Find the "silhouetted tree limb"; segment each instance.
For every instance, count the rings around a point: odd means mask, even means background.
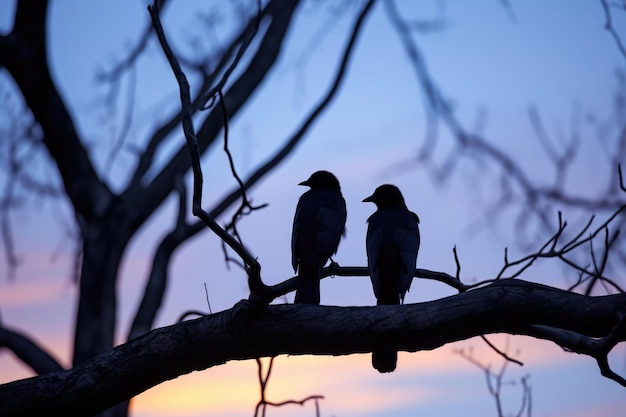
[[[47,59],[46,37],[48,1],[27,1],[18,2],[14,24],[12,32],[0,38],[0,64],[8,70],[19,88],[27,105],[43,131],[43,142],[55,162],[63,182],[65,191],[79,218],[87,219],[99,214],[112,197],[111,191],[99,179],[74,126],[73,121],[50,75]]]
[[[573,252],[584,245],[589,244],[602,232],[608,230],[609,226],[614,223],[621,213],[626,210],[626,206],[621,206],[600,224],[592,229],[595,216],[591,216],[588,222],[570,238],[564,240],[564,232],[569,224],[562,219],[562,214],[558,212],[558,229],[537,251],[510,261],[506,247],[503,265],[495,278],[486,279],[471,283],[461,282],[460,275],[461,266],[455,246],[453,250],[457,271],[455,276],[442,272],[419,268],[415,270],[414,277],[424,279],[438,281],[455,289],[460,292],[464,292],[487,285],[498,280],[519,278],[534,264],[537,259],[554,259],[564,263],[580,274],[577,283],[570,287],[568,291],[573,291],[579,285],[592,279],[600,280],[609,286],[607,293],[624,291],[614,280],[603,275],[601,270],[590,270],[569,258]],[[327,266],[323,268],[320,275],[322,279],[329,277],[369,277],[369,269],[364,266],[341,266],[334,261]],[[295,276],[273,285],[266,286],[265,290],[267,298],[271,301],[295,290],[297,277]],[[612,243],[604,238],[605,254],[607,258]],[[189,315],[195,315],[199,312],[194,311],[182,315],[180,320],[184,320]],[[508,276],[504,276],[506,272],[510,272]]]
[[[251,36],[257,32],[258,21],[272,12],[273,7],[266,7],[261,12],[247,23],[220,56],[218,62],[211,72],[202,67],[200,68],[201,72],[202,83],[199,87],[192,101],[192,108],[195,113],[201,108],[206,99],[206,96],[218,78],[231,63],[232,56],[237,52],[241,50],[241,45],[247,41]],[[177,111],[158,127],[151,136],[146,147],[139,156],[137,166],[130,182],[129,187],[139,187],[144,178],[154,163],[154,158],[158,149],[163,143],[179,126],[181,122],[183,114],[183,109]],[[217,136],[204,138],[203,140],[207,140],[209,144],[213,143]]]
[[[581,334],[575,331],[564,329],[541,325],[531,325],[527,330],[529,335],[539,338],[552,341],[569,351],[587,355],[594,358],[597,362],[601,373],[604,377],[611,379],[626,387],[626,378],[618,374],[611,369],[608,360],[608,356],[611,351],[618,343],[623,341],[626,336],[626,314],[624,310],[616,311],[616,321],[612,329],[603,337],[592,336]]]
[[[175,224],[173,228],[159,244],[153,258],[153,264],[149,274],[148,281],[144,289],[142,299],[135,315],[128,335],[127,340],[131,340],[152,330],[154,321],[164,298],[168,282],[168,267],[175,244],[173,242],[175,236],[185,235],[185,230],[188,225],[186,221],[186,216],[188,212],[187,193],[182,176],[179,176],[175,183],[175,189],[178,194],[178,211]]]
[[[233,118],[267,75],[279,54],[282,41],[291,21],[291,17],[298,2],[279,0],[273,0],[266,5],[264,16],[269,22],[264,32],[260,34],[259,44],[247,66],[235,80],[231,80],[232,86],[224,93],[224,103],[229,115]],[[143,205],[150,206],[155,203],[160,202],[171,193],[171,186],[176,174],[183,174],[190,169],[189,150],[187,146],[183,144],[172,157],[146,187],[144,196],[147,201]],[[204,154],[208,146],[212,144],[223,127],[224,118],[222,112],[219,108],[214,108],[195,131],[198,145],[198,154]],[[125,191],[129,196],[134,195],[135,185]],[[194,111],[192,107],[182,109],[190,114]]]
[[[329,91],[316,107],[298,131],[284,147],[272,158],[255,171],[245,184],[240,184],[240,188],[233,194],[237,196],[243,195],[244,190],[263,176],[272,169],[290,153],[308,130],[312,124],[334,97],[342,80],[348,64],[350,55],[365,18],[375,1],[369,1],[363,8],[356,20],[342,57],[338,72]],[[208,224],[214,223],[213,216],[201,208],[202,173],[198,157],[199,152],[195,132],[190,117],[193,107],[190,102],[188,87],[185,77],[175,57],[167,45],[161,28],[159,39],[179,83],[184,112],[183,120],[183,129],[187,138],[194,163],[194,215],[200,213],[204,222]],[[271,301],[266,294],[267,288],[260,278],[260,266],[254,257],[249,254],[245,248],[228,234],[224,233],[224,240],[244,261],[248,270],[249,283],[252,298],[257,297],[263,302]],[[150,9],[154,25],[158,24],[158,14]],[[216,223],[210,228],[215,231],[221,228]],[[228,109],[224,106],[221,111],[228,113]]]
[[[626,312],[626,293],[601,296],[586,296],[516,279],[499,280],[488,286],[434,301],[398,306],[350,307],[283,305],[270,305],[262,313],[246,301],[242,301],[229,310],[155,330],[71,369],[4,384],[0,388],[1,416],[31,415],[36,412],[89,415],[112,406],[166,380],[194,371],[222,364],[228,361],[270,357],[283,354],[342,355],[371,352],[381,340],[399,350],[411,352],[434,349],[446,344],[484,334],[499,333],[522,334],[554,341],[575,352],[595,357],[618,341],[626,340],[623,328],[623,316]],[[561,335],[580,335],[575,344]]]
[[[245,180],[243,187],[237,187],[232,190],[213,207],[208,212],[211,217],[217,218],[238,199],[242,197],[242,188],[249,189],[279,165],[302,141],[311,128],[335,98],[344,79],[357,37],[362,28],[364,18],[371,7],[370,1],[362,10],[355,22],[348,40],[341,55],[340,64],[328,90],[320,99],[317,104],[303,120],[292,136],[269,158],[258,166]],[[141,327],[146,331],[150,329],[153,323],[165,290],[168,277],[167,267],[173,254],[182,243],[199,232],[206,229],[204,222],[198,221],[187,223],[179,219],[176,226],[159,243],[155,252],[148,282],[137,317],[131,329],[135,329],[140,322],[146,325]],[[284,286],[271,292],[284,294],[291,291],[296,287],[290,288],[291,282]],[[428,273],[438,277],[442,280],[449,279],[445,274],[429,271]],[[130,330],[133,336],[140,335],[144,331]],[[244,37],[243,32],[236,42],[242,42]],[[151,149],[158,141],[154,141],[147,148]],[[170,122],[180,123],[180,117]],[[190,316],[203,313],[191,312]],[[366,268],[360,273],[367,274]],[[332,272],[337,276],[342,272]],[[151,305],[150,312],[145,309]],[[188,315],[184,313],[181,320]]]
[[[156,4],[148,7],[155,29],[163,50],[173,71],[179,86],[182,107],[184,112],[182,122],[183,129],[191,158],[193,177],[193,202],[192,213],[200,219],[225,243],[239,255],[245,264],[248,275],[250,290],[252,294],[260,294],[264,287],[260,274],[261,266],[244,245],[220,227],[213,217],[202,208],[203,175],[200,160],[200,150],[193,123],[189,84],[186,77],[168,44],[159,19],[158,10]],[[226,111],[224,106],[221,111]],[[223,97],[220,90],[220,97]]]
[[[460,356],[483,371],[486,381],[489,394],[493,397],[496,404],[496,408],[498,417],[502,417],[512,415],[516,417],[521,417],[525,413],[527,417],[531,417],[531,389],[528,383],[529,375],[521,376],[520,383],[522,387],[522,400],[517,414],[504,414],[503,400],[502,398],[503,388],[508,385],[516,385],[515,381],[506,380],[504,379],[508,364],[512,359],[508,354],[508,337],[505,352],[501,352],[504,359],[498,370],[494,371],[490,365],[485,365],[475,358],[471,349],[467,351],[464,348],[454,351]]]
[[[262,362],[259,358],[256,359],[258,370],[258,376],[261,394],[261,397],[255,408],[254,417],[258,417],[260,412],[260,417],[265,417],[267,406],[270,405],[276,407],[293,404],[298,405],[303,405],[309,401],[315,401],[317,414],[315,415],[319,417],[319,400],[325,398],[321,395],[311,395],[299,400],[288,400],[277,402],[267,400],[266,395],[266,390],[274,363],[275,357],[271,357],[264,376]]]
[[[0,349],[5,348],[13,352],[22,362],[30,367],[35,373],[40,374],[59,371],[63,369],[59,362],[48,352],[32,340],[32,338],[18,331],[9,329],[0,321]]]
[[[139,39],[134,47],[132,47],[127,56],[123,59],[122,59],[111,68],[107,70],[102,70],[97,76],[98,81],[106,82],[118,79],[121,75],[124,72],[134,65],[137,60],[144,51],[153,33],[153,28],[151,24],[147,24],[143,30]],[[166,0],[158,0],[158,6],[161,11],[164,10],[165,6],[170,3]]]
[[[526,231],[533,226],[537,226],[537,235],[541,239],[550,225],[549,213],[567,207],[584,212],[611,211],[625,204],[624,196],[618,193],[614,181],[614,170],[616,165],[624,162],[624,148],[626,141],[623,113],[624,91],[624,76],[618,74],[619,84],[614,106],[614,113],[608,117],[612,130],[603,133],[611,136],[599,138],[605,147],[609,143],[608,156],[606,176],[609,182],[608,192],[595,195],[586,195],[563,187],[567,172],[571,172],[575,156],[579,150],[580,134],[579,127],[583,121],[580,111],[574,111],[571,136],[562,149],[558,149],[543,127],[538,111],[531,106],[530,117],[540,142],[555,167],[554,180],[552,184],[532,179],[531,171],[498,143],[498,139],[490,140],[483,135],[468,127],[459,118],[451,102],[430,73],[409,19],[401,15],[394,1],[384,2],[389,19],[399,36],[402,45],[412,64],[426,103],[428,129],[417,157],[411,164],[427,167],[435,179],[441,181],[450,178],[463,159],[476,161],[481,167],[492,166],[496,168],[500,178],[498,195],[485,211],[484,219],[489,219],[515,204],[519,209],[516,225],[517,232]],[[438,136],[439,126],[445,128],[452,137],[452,148],[439,167],[435,162],[433,156]],[[621,238],[616,245],[620,253],[615,260],[626,259],[626,246]],[[615,36],[615,30],[611,24],[609,4],[603,1],[609,30]],[[626,220],[622,215],[619,223],[623,224]],[[534,239],[529,244],[536,244]],[[591,286],[598,282],[593,280]]]
[[[626,59],[626,48],[623,43],[618,32],[613,24],[613,19],[611,11],[611,7],[620,8],[626,13],[626,5],[618,6],[620,5],[610,5],[607,0],[600,0],[604,12],[605,18],[605,29],[610,33],[614,40],[616,45],[622,56]]]

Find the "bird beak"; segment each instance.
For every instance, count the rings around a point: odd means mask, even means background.
[[[362,200],[362,202],[373,202],[373,198],[372,200],[373,195],[371,196],[370,196]]]
[[[308,186],[310,185],[309,180],[306,180],[301,182],[297,185],[304,186]]]

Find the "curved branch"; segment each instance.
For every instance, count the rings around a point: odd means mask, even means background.
[[[499,333],[540,335],[535,326],[564,330],[592,338],[614,337],[614,341],[625,341],[624,331],[614,332],[616,315],[625,310],[626,294],[620,294],[594,297],[571,293],[551,287],[518,280],[506,280],[483,288],[434,301],[396,306],[348,307],[301,305],[270,305],[260,313],[250,302],[242,301],[230,310],[158,329],[85,362],[71,370],[57,372],[0,385],[1,416],[16,416],[31,415],[45,410],[46,414],[74,414],[79,411],[84,415],[105,409],[164,381],[192,371],[220,365],[228,361],[277,356],[282,354],[345,355],[372,351],[382,337],[395,349],[412,352],[435,349],[445,344],[485,334]],[[562,341],[544,331],[543,337],[558,344]],[[589,354],[588,350],[582,349],[579,353]]]
[[[419,268],[415,270],[414,278],[419,278],[441,282],[461,292],[464,292],[493,282],[496,280],[487,280],[469,285],[464,284],[459,280],[444,272],[434,271]],[[365,266],[340,266],[336,263],[332,263],[328,266],[323,268],[320,273],[320,279],[330,278],[334,278],[338,276],[345,277],[370,277],[369,268]],[[270,302],[291,292],[295,291],[297,283],[297,275],[276,284],[267,286],[265,295],[271,301]],[[177,321],[180,322],[195,316],[196,317],[208,315],[206,313],[196,310],[190,310],[183,313]]]
[[[223,72],[228,65],[236,51],[240,50],[242,45],[252,34],[257,32],[257,23],[259,19],[266,16],[272,9],[268,6],[260,14],[251,19],[238,35],[223,52],[217,64],[211,74],[207,74],[203,73],[203,80],[197,94],[192,103],[194,109],[199,109],[204,101],[207,93],[215,81],[219,74]],[[152,165],[154,158],[159,147],[180,124],[183,116],[183,111],[179,110],[157,129],[155,131],[150,138],[146,147],[139,159],[135,171],[132,176],[131,183],[133,187],[139,186],[143,178]],[[217,138],[215,137],[209,141],[213,142]]]
[[[139,57],[145,50],[152,34],[153,28],[151,24],[147,24],[143,30],[136,45],[131,49],[127,56],[116,64],[111,69],[100,72],[95,79],[100,82],[110,82],[119,78],[123,72],[127,70],[135,64]],[[160,0],[158,7],[160,10],[164,10],[165,6],[169,4],[167,0]]]
[[[604,12],[605,18],[605,28],[611,35],[621,55],[626,59],[626,47],[622,41],[616,29],[613,24],[613,20],[611,15],[610,6],[607,0],[600,0]]]
[[[272,0],[266,7],[266,17],[270,20],[254,56],[250,60],[248,65],[233,83],[231,88],[224,94],[224,102],[230,116],[234,117],[260,85],[270,71],[278,57],[286,34],[292,20],[292,16],[299,2],[283,0]],[[128,198],[141,200],[141,204],[137,202],[136,221],[141,224],[170,193],[175,176],[189,171],[190,165],[188,146],[183,145],[174,154],[162,169],[142,192],[138,193],[130,189],[124,192]],[[220,109],[214,109],[199,128],[196,133],[199,154],[203,154],[214,140],[223,127],[223,117]],[[186,113],[194,109],[185,109]]]
[[[615,346],[626,339],[626,313],[622,307],[622,310],[617,310],[614,316],[618,318],[614,321],[614,325],[605,336],[599,338],[584,334],[576,331],[540,325],[533,325],[522,331],[525,334],[538,338],[549,340],[554,342],[567,350],[592,357],[596,360],[601,374],[605,377],[617,382],[626,388],[626,378],[618,374],[611,369],[608,360],[608,355]]]
[[[16,331],[11,330],[0,324],[0,346],[10,350],[37,374],[44,374],[59,371],[63,369],[59,362],[41,347],[25,335]]]
[[[135,315],[128,336],[127,340],[131,340],[146,333],[151,330],[158,311],[161,307],[167,286],[168,280],[168,266],[174,250],[177,246],[178,240],[187,228],[186,216],[188,208],[187,199],[187,193],[182,176],[180,176],[176,179],[175,188],[178,194],[178,212],[175,225],[173,228],[159,244],[153,257],[153,261],[148,280],[144,290],[141,302]]]
[[[3,37],[0,58],[0,64],[7,68],[21,92],[27,105],[43,131],[43,141],[58,169],[64,184],[65,190],[77,214],[87,219],[102,212],[111,200],[113,194],[100,180],[78,135],[72,118],[51,77],[48,66],[46,42],[48,1],[18,1],[14,29],[8,36]]]
[[[369,1],[364,7],[355,22],[341,57],[341,60],[336,73],[328,90],[304,120],[297,130],[273,156],[256,168],[252,174],[245,180],[243,187],[237,187],[229,193],[214,207],[208,212],[211,217],[216,218],[220,215],[238,199],[242,196],[242,189],[248,189],[253,186],[266,175],[279,165],[296,147],[303,139],[313,125],[336,97],[343,80],[359,34],[362,28],[364,19],[373,6],[373,1]],[[201,220],[190,224],[180,225],[162,240],[154,257],[151,275],[155,273],[154,268],[165,268],[173,253],[179,245],[205,228],[205,224]],[[271,288],[269,297],[274,298],[291,291],[296,287],[290,288],[294,281],[290,281],[285,287]],[[436,279],[440,281],[454,283],[459,281],[442,273],[429,271],[431,279]],[[324,276],[343,274],[338,271],[325,269]],[[345,275],[356,275],[346,270]],[[362,272],[363,276],[367,276],[366,268]],[[454,287],[460,290],[466,290],[462,287]]]
[[[164,52],[171,66],[179,85],[183,117],[182,124],[191,159],[194,180],[193,191],[193,214],[202,220],[215,234],[241,257],[247,268],[251,293],[256,295],[261,293],[265,287],[260,276],[261,266],[248,250],[231,235],[224,230],[202,207],[202,196],[203,176],[200,161],[200,149],[191,117],[193,110],[191,106],[190,91],[187,79],[178,62],[174,56],[167,42],[159,18],[156,2],[154,7],[148,6],[154,27]]]
[[[460,292],[464,292],[474,287],[476,284],[468,285],[464,284],[459,280],[444,272],[434,271],[419,268],[415,270],[414,278],[418,278],[439,281],[454,288]],[[362,266],[340,266],[335,263],[333,263],[328,266],[323,268],[320,274],[321,278],[340,276],[345,277],[369,277],[370,273],[368,267]],[[297,275],[282,282],[268,287],[268,294],[274,299],[296,290]]]

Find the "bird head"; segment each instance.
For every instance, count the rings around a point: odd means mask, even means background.
[[[401,192],[396,186],[389,184],[385,184],[376,188],[376,189],[372,195],[362,200],[364,202],[372,202],[376,204],[378,208],[391,207],[406,207],[405,201]]]
[[[297,185],[308,186],[314,189],[324,189],[335,190],[340,191],[340,185],[338,179],[330,172],[321,170],[313,173],[308,179],[300,183]]]

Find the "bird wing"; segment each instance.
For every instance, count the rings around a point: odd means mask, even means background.
[[[292,232],[291,248],[292,252],[292,265],[295,273],[297,270],[301,255],[307,251],[304,245],[312,241],[315,228],[313,220],[314,216],[313,212],[314,208],[311,201],[310,196],[307,192],[301,196],[297,205],[294,217]]]
[[[297,271],[298,259],[297,251],[296,247],[299,235],[299,231],[300,215],[299,217],[300,204],[298,204],[296,208],[292,229],[291,247],[292,259],[292,265],[295,273]]]
[[[378,265],[378,260],[384,240],[384,226],[378,222],[375,214],[368,219],[368,228],[366,238],[366,248],[370,277],[374,293],[377,299],[380,297],[381,289],[381,283]]]
[[[341,236],[344,230],[347,215],[345,201],[340,193],[330,191],[310,190],[301,196],[297,206],[292,229],[292,265],[295,272],[302,261],[309,265],[318,265],[323,266],[331,255],[336,253]]]
[[[340,240],[345,228],[347,214],[345,201],[341,194],[334,193],[324,197],[323,203],[320,207],[317,214],[317,232],[315,250],[321,260],[325,263],[328,258],[336,253]]]
[[[399,291],[401,300],[403,300],[405,294],[409,289],[414,276],[416,264],[420,243],[420,238],[417,215],[411,212],[408,212],[402,216],[399,223],[394,230],[394,239],[399,250],[402,264],[401,275],[399,281]]]

